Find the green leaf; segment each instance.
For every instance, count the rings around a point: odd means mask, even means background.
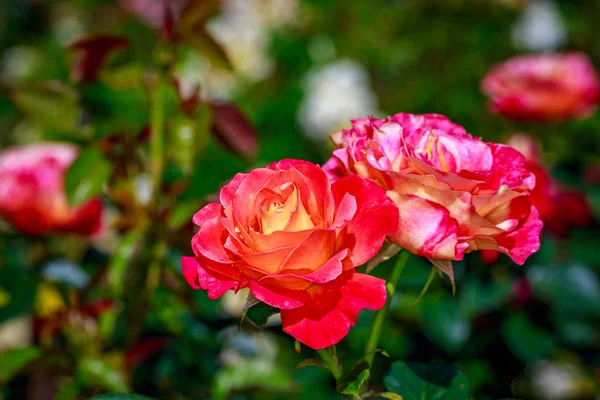
[[[294,366],[294,370],[297,372],[299,369],[304,368],[310,366],[318,366],[325,369],[329,368],[321,361],[314,359],[306,359],[300,362],[299,362]]]
[[[210,133],[211,115],[210,107],[206,104],[201,104],[192,117],[180,115],[176,116],[169,124],[169,154],[176,164],[186,175],[192,172],[196,159],[202,152],[207,144]]]
[[[403,400],[403,399],[400,395],[390,392],[378,392],[380,393],[369,392],[367,396],[363,398],[372,398],[370,397],[378,398],[382,398],[390,400]]]
[[[223,368],[218,371],[213,384],[211,399],[218,400],[229,398],[229,394],[236,391],[241,391],[253,389],[257,389],[264,393],[279,393],[281,399],[281,394],[293,391],[295,385],[287,369],[279,366],[265,359],[240,359],[230,366]]]
[[[338,391],[345,390],[348,386],[357,381],[364,370],[370,369],[370,366],[366,356],[356,362],[356,364],[349,370],[343,373],[343,375],[338,379],[337,383],[337,387]]]
[[[219,11],[220,7],[220,2],[217,0],[190,0],[184,7],[180,14],[180,19],[178,22],[178,26],[181,31],[186,32],[193,30],[196,27],[205,25],[207,21]]]
[[[453,366],[438,364],[405,363],[401,361],[393,362],[390,372],[384,377],[384,384],[388,390],[402,396],[403,400],[467,400],[469,397],[469,382],[467,378],[460,370]]]
[[[486,285],[482,283],[480,279],[472,278],[462,283],[459,295],[460,306],[472,317],[484,312],[487,312],[498,309],[504,305],[509,300],[512,287],[512,282],[508,279],[502,282],[496,282]]]
[[[25,113],[43,125],[45,128],[67,134],[77,134],[80,121],[82,120],[82,112],[75,96],[68,90],[64,87],[55,85],[47,85],[47,86],[35,88],[22,88],[15,91],[13,98],[16,105]]]
[[[423,297],[427,292],[431,284],[435,278],[439,273],[439,271],[436,267],[432,267],[431,270],[430,274],[419,295],[417,299],[413,304],[412,306],[417,306],[415,305],[419,304]]]
[[[553,349],[555,345],[555,341],[553,337],[550,333],[539,328],[533,324],[524,312],[512,314],[503,322],[502,329],[502,335],[508,347],[515,356],[524,362],[528,362],[538,360],[547,356]]]
[[[65,177],[65,188],[69,204],[76,206],[81,204],[103,192],[103,186],[110,176],[111,172],[111,165],[98,150],[92,149],[86,149],[81,151],[78,157],[70,167]]]
[[[89,112],[95,128],[95,137],[100,138],[113,134],[125,132],[138,133],[143,127],[147,125],[149,118],[149,102],[148,95],[141,84],[131,88],[112,87],[108,83],[107,85],[97,82],[83,88],[83,102],[86,108]]]
[[[560,265],[539,265],[531,268],[528,273],[528,277],[533,285],[535,296],[544,300],[567,312],[581,315],[600,316],[600,283],[596,274],[588,268],[582,265],[558,266]]]
[[[249,307],[245,315],[245,318],[251,321],[259,327],[263,327],[267,322],[270,316],[276,314],[279,310],[261,302],[256,304]]]
[[[21,369],[34,360],[40,355],[40,350],[36,347],[26,347],[28,348],[6,350],[0,354],[0,383],[4,383],[10,381]]]
[[[184,34],[184,40],[193,47],[214,66],[220,68],[228,70],[232,70],[232,66],[224,49],[207,31],[203,26],[197,26],[190,32]]]
[[[0,268],[0,291],[2,299],[0,307],[0,323],[22,314],[28,313],[32,310],[36,292],[35,283],[31,276],[25,271],[10,264]]]
[[[470,323],[466,316],[461,309],[457,301],[445,293],[436,296],[432,295],[425,297],[421,305],[421,310],[423,321],[423,329],[426,335],[438,346],[449,353],[453,354],[459,352],[464,346],[470,337],[471,331]]]
[[[360,398],[360,394],[362,386],[367,382],[370,376],[370,369],[364,369],[358,376],[355,380],[349,383],[346,387],[341,393],[344,394],[349,395],[355,398]]]
[[[176,230],[192,220],[193,215],[200,209],[201,202],[194,199],[190,199],[179,202],[174,208],[168,219],[167,223],[169,228],[173,230]]]
[[[131,231],[122,238],[120,245],[111,259],[108,268],[108,279],[110,286],[114,291],[115,295],[119,295],[123,292],[126,272],[127,272],[127,268],[132,259],[137,248],[144,235],[142,231]]]
[[[128,385],[123,371],[119,369],[115,368],[104,360],[99,358],[85,358],[80,361],[78,369],[78,378],[87,385],[99,386],[107,390],[118,392],[126,392],[128,389]]]
[[[123,393],[113,393],[111,394],[106,394],[95,396],[88,400],[154,400],[148,397],[137,394]]]
[[[197,158],[194,167],[194,172],[190,180],[189,186],[185,193],[179,199],[200,199],[212,193],[216,193],[223,184],[227,182],[238,172],[247,168],[243,162],[238,158],[222,149],[211,136],[209,139],[206,149],[202,156]],[[217,164],[220,168],[214,168]]]

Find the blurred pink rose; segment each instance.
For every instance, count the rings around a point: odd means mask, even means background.
[[[102,202],[98,199],[94,199],[81,206],[72,208],[68,205],[64,190],[64,174],[77,155],[77,148],[71,145],[60,143],[43,143],[8,149],[0,153],[0,215],[21,232],[33,235],[42,235],[51,231],[56,231],[88,235],[96,233],[100,227],[102,211]]]
[[[562,238],[568,236],[572,228],[584,228],[592,221],[592,213],[585,197],[582,193],[565,188],[557,181],[553,179],[543,161],[543,156],[540,145],[530,136],[520,133],[512,136],[507,143],[521,152],[526,157],[526,168],[534,173],[536,177],[536,186],[531,193],[531,203],[535,205],[538,210],[547,230],[555,236]]]
[[[413,253],[434,260],[434,264],[452,277],[449,263],[439,260],[461,260],[465,252],[484,249],[501,251],[509,256],[520,265],[539,248],[539,236],[542,225],[537,211],[530,201],[529,195],[535,184],[535,176],[525,168],[525,159],[518,151],[506,145],[484,142],[466,133],[465,129],[440,115],[432,114],[417,115],[401,113],[381,120],[370,118],[352,120],[352,128],[331,135],[338,148],[324,168],[333,180],[341,176],[357,174],[372,180],[385,189],[400,211],[399,229],[392,239],[397,244]]]
[[[513,58],[493,68],[482,81],[482,90],[490,97],[490,107],[493,112],[515,120],[556,121],[578,118],[584,118],[592,114],[600,101],[600,83],[593,65],[586,55],[578,53],[569,53],[565,54],[550,54],[528,55]]]

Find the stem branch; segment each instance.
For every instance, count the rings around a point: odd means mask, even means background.
[[[377,349],[383,326],[384,321],[388,313],[397,285],[410,256],[409,252],[402,249],[393,268],[389,279],[386,286],[387,290],[387,299],[385,305],[375,313],[375,316],[371,326],[370,334],[365,349],[365,357],[370,367],[372,366],[375,355]]]
[[[338,361],[332,357],[327,349],[321,349],[317,351],[322,359],[329,369],[337,382],[342,375],[342,371]]]
[[[162,186],[162,179],[164,167],[164,118],[162,81],[159,79],[151,94],[151,122],[150,155],[150,167],[152,179],[152,192],[151,205],[157,208]]]

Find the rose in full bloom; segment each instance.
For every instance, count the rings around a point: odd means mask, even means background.
[[[211,299],[218,298],[228,291],[247,287],[255,298],[281,310],[283,330],[307,346],[318,349],[333,345],[344,337],[356,322],[360,310],[365,308],[375,310],[383,306],[386,298],[385,281],[371,276],[355,272],[355,268],[372,258],[381,247],[386,237],[397,230],[398,212],[395,206],[378,186],[358,176],[346,177],[331,185],[321,167],[308,162],[295,160],[283,160],[268,167],[256,169],[248,174],[238,174],[220,191],[220,202],[207,205],[194,216],[193,222],[201,228],[191,241],[195,257],[182,257],[184,277],[193,288],[207,290]]]
[[[536,187],[532,190],[530,198],[532,203],[536,206],[547,231],[559,238],[567,237],[573,228],[583,228],[590,224],[593,218],[590,207],[583,193],[565,187],[552,177],[544,162],[541,147],[538,142],[528,135],[520,133],[512,136],[507,143],[521,152],[526,160],[526,168],[534,173],[536,177]]]
[[[89,235],[97,233],[101,226],[102,206],[100,199],[94,199],[78,207],[70,207],[67,201],[64,188],[64,177],[68,168],[76,158],[78,152],[77,148],[69,144],[59,143],[42,143],[27,146],[10,148],[0,153],[0,216],[10,222],[15,229],[30,235],[41,235],[51,232],[62,232]]]
[[[539,249],[539,236],[542,225],[537,210],[530,202],[530,193],[535,184],[535,175],[525,168],[525,158],[517,150],[505,145],[485,142],[468,134],[465,129],[443,116],[434,114],[417,115],[401,113],[381,120],[370,118],[352,120],[352,128],[331,135],[338,148],[325,166],[325,170],[333,181],[342,176],[360,175],[373,181],[383,188],[398,207],[400,216],[399,228],[393,237],[394,242],[413,253],[430,259],[453,279],[450,261],[441,260],[460,260],[466,252],[485,249],[500,251],[508,255],[518,264],[523,264],[528,256]]]
[[[586,55],[578,53],[569,53],[565,54],[550,54],[528,55],[513,58],[493,68],[482,81],[482,90],[490,97],[490,107],[493,112],[515,120],[557,121],[575,118],[584,118],[592,114],[600,101],[600,82],[593,66]]]

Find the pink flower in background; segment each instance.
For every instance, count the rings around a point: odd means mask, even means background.
[[[352,121],[352,128],[331,135],[338,148],[324,168],[334,182],[339,177],[357,174],[372,180],[387,191],[388,196],[394,201],[400,212],[400,227],[393,237],[394,242],[413,253],[430,259],[453,279],[451,264],[440,260],[460,260],[466,252],[483,249],[500,251],[510,256],[516,263],[521,264],[539,248],[539,236],[542,225],[537,210],[530,202],[530,193],[535,185],[535,176],[525,166],[525,158],[515,149],[501,144],[487,143],[468,134],[465,129],[443,116],[434,114],[417,115],[401,113],[381,120],[366,118]]]
[[[78,207],[69,207],[64,190],[64,174],[77,155],[77,148],[71,145],[60,143],[44,143],[20,147],[11,148],[0,153],[0,216],[8,221],[18,230],[26,234],[41,235],[55,231],[73,233],[84,235],[92,235],[100,229],[102,212],[102,203],[98,198]]]
[[[355,268],[366,262],[377,253],[387,236],[395,232],[398,224],[398,211],[382,189],[367,180],[357,176],[343,178],[331,185],[320,167],[309,162],[294,160],[283,160],[268,167],[256,169],[248,174],[238,174],[220,191],[220,202],[207,205],[194,216],[194,223],[202,228],[191,241],[195,257],[182,257],[183,274],[192,288],[207,290],[210,298],[217,299],[230,290],[238,290],[248,287],[255,298],[281,310],[283,330],[307,346],[318,349],[333,345],[342,339],[356,322],[361,309],[379,309],[384,305],[386,297],[385,281],[371,276],[355,272]]]
[[[600,101],[600,83],[593,65],[586,55],[578,53],[569,53],[565,54],[550,54],[528,55],[513,58],[493,68],[482,81],[482,90],[490,97],[490,107],[493,112],[515,120],[530,120],[543,122],[565,120],[575,118],[585,118],[592,114]]]
[[[567,189],[552,177],[543,162],[543,156],[540,145],[531,137],[525,134],[514,134],[507,143],[521,152],[526,157],[526,168],[535,174],[537,183],[531,194],[531,201],[538,210],[547,230],[558,238],[567,237],[573,228],[585,228],[592,220],[592,213],[585,197],[582,193],[574,190]]]

